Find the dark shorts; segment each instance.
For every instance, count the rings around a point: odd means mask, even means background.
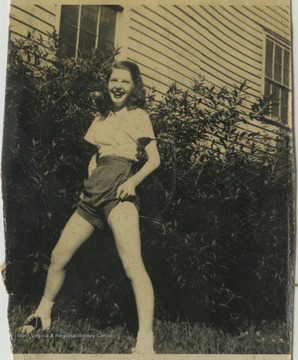
[[[101,228],[106,221],[112,209],[121,201],[116,195],[118,186],[125,182],[129,177],[133,175],[132,170],[132,161],[126,158],[114,156],[105,156],[97,160],[97,166],[93,171],[91,176],[85,181],[84,186],[85,186],[77,206],[77,213],[81,216],[96,228]],[[138,210],[140,206],[139,196],[135,196],[124,200],[125,201],[130,201],[134,203]]]

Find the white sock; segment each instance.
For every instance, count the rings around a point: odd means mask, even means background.
[[[154,339],[153,335],[153,331],[139,331],[137,337],[137,344],[145,345],[146,344],[148,346],[153,346]]]
[[[151,330],[146,331],[142,330],[139,330],[137,336],[140,337],[153,337],[153,331]]]
[[[132,353],[137,354],[155,354],[154,347],[154,339],[153,332],[151,331],[139,331],[137,337],[137,339],[136,344],[134,348],[132,348]]]
[[[52,302],[43,297],[42,298],[38,307],[34,314],[36,314],[41,317],[50,317],[52,308],[55,303],[56,302]]]

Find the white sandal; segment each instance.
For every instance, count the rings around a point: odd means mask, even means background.
[[[157,353],[154,350],[154,343],[153,332],[149,332],[149,333],[142,334],[138,334],[137,339],[136,346],[131,349],[131,353],[134,354],[139,354],[137,355],[145,354],[152,355]]]
[[[40,330],[47,331],[51,326],[51,317],[42,317],[35,313],[29,316],[24,323],[24,325],[17,329],[23,334],[29,334],[33,332],[42,329]]]

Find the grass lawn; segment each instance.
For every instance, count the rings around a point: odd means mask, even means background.
[[[82,319],[66,311],[62,311],[54,316],[51,330],[47,332],[40,332],[28,335],[20,334],[17,329],[30,312],[30,308],[18,305],[11,309],[9,316],[10,321],[11,339],[14,353],[56,353],[113,354],[130,353],[131,348],[134,344],[134,336],[130,334],[124,324],[113,327],[100,328],[94,319]],[[221,330],[196,323],[173,323],[156,320],[154,325],[155,339],[155,349],[157,353],[168,354],[271,354],[286,354],[290,352],[289,340],[287,336],[287,326],[283,323],[264,323],[259,327],[251,325],[237,334],[232,335]]]

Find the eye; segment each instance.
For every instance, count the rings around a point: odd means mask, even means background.
[[[126,84],[130,84],[130,81],[126,80],[124,80],[123,83]]]

